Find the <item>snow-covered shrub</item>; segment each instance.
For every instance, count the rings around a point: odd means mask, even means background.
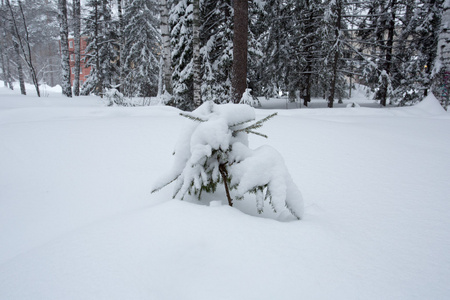
[[[252,91],[250,88],[246,88],[245,92],[244,92],[242,97],[239,103],[241,104],[245,104],[249,105],[253,107],[261,107],[261,104],[259,100],[251,94],[251,90]]]
[[[107,89],[105,93],[104,94],[105,98],[109,101],[108,106],[112,106],[117,105],[123,106],[125,102],[124,101],[124,95],[114,88],[110,88],[112,89]]]
[[[193,123],[182,136],[175,149],[175,162],[171,171],[154,185],[153,192],[157,191],[170,183],[175,182],[173,197],[183,199],[186,194],[195,195],[200,199],[203,193],[214,193],[219,185],[224,187],[229,205],[233,206],[233,200],[243,200],[245,195],[249,193],[255,194],[257,210],[262,213],[265,201],[269,202],[272,208],[276,212],[282,213],[287,210],[299,220],[303,214],[303,202],[301,194],[289,174],[281,156],[275,149],[266,145],[253,150],[248,147],[248,134],[252,133],[265,137],[267,136],[255,131],[276,114],[271,115],[256,122],[254,108],[247,105],[237,104],[228,104],[218,105],[209,100],[191,113],[181,113],[185,117],[191,119]]]

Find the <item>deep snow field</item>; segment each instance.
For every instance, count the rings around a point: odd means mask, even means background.
[[[303,194],[306,214],[301,221],[281,222],[267,210],[259,216],[253,203],[237,202],[235,208],[171,199],[172,185],[151,195],[152,183],[170,168],[173,162],[172,152],[182,129],[190,121],[178,115],[179,111],[170,107],[107,107],[98,97],[63,98],[55,89],[45,88],[44,97],[24,96],[0,87],[0,299],[273,299],[450,299],[450,115],[444,111],[432,96],[413,107],[367,108],[318,108],[284,109],[284,100],[262,100],[264,108],[256,111],[258,120],[277,110],[279,115],[260,128],[270,139],[250,136],[250,148],[269,143],[281,153],[293,179]],[[377,106],[355,91],[352,102]]]

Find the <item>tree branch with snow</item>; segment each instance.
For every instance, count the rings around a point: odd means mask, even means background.
[[[279,152],[273,148],[266,145],[253,150],[249,148],[248,135],[251,133],[268,138],[264,134],[254,131],[277,114],[272,114],[255,122],[255,112],[253,108],[247,105],[239,104],[229,104],[217,105],[210,101],[203,104],[192,113],[182,113],[181,115],[193,121],[183,134],[178,142],[174,155],[175,161],[171,171],[165,177],[161,177],[155,184],[152,192],[156,192],[170,183],[175,182],[173,198],[183,199],[187,195],[196,195],[200,201],[204,192],[211,194],[216,192],[219,185],[224,187],[228,203],[232,207],[234,201],[245,200],[248,195],[253,194],[256,200],[256,209],[261,214],[267,201],[273,211],[280,214],[288,210],[296,219],[301,219],[303,212],[303,202],[301,194],[290,175]]]

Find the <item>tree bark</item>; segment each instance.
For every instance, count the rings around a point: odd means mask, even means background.
[[[171,58],[170,34],[168,21],[169,15],[169,11],[167,5],[167,0],[160,0],[160,26],[162,42],[162,51],[163,65],[162,63],[163,71],[163,76],[164,90],[168,93],[172,95],[173,93],[172,81]]]
[[[8,87],[8,79],[9,75],[7,71],[6,66],[3,49],[3,42],[0,42],[0,53],[2,69],[2,72],[4,84],[5,87]]]
[[[118,88],[120,92],[123,92],[123,86],[124,66],[125,62],[124,51],[125,46],[124,25],[123,17],[122,4],[122,0],[117,0],[118,4],[119,27],[119,88]]]
[[[74,52],[75,60],[74,73],[73,92],[75,96],[80,96],[80,81],[81,59],[81,49],[80,45],[81,41],[80,32],[81,15],[80,0],[73,0],[73,14],[74,36]]]
[[[11,18],[14,22],[10,22],[11,32],[12,41],[15,55],[15,59],[17,67],[19,82],[21,93],[22,95],[26,95],[26,91],[25,87],[23,70],[20,53],[19,40],[17,26],[15,26],[15,20],[14,14],[11,6],[9,0],[6,0],[6,3],[9,9],[11,16]]]
[[[72,97],[72,94],[70,78],[70,65],[69,58],[68,35],[67,10],[67,5],[66,0],[58,0],[58,16],[60,28],[61,57],[62,76],[61,83],[63,96],[64,95],[68,97]]]
[[[18,3],[23,23],[25,34],[26,48],[27,52],[26,54],[25,49],[22,43],[23,42],[20,43],[22,51],[24,55],[25,60],[28,66],[32,79],[34,85],[36,90],[37,96],[40,97],[40,92],[39,85],[35,69],[32,61],[32,57],[30,43],[28,27],[25,18],[21,1],[19,0]],[[19,41],[22,41],[21,40],[19,37]],[[17,26],[16,29],[17,31]]]
[[[201,95],[201,86],[200,53],[200,13],[199,4],[200,6],[199,0],[194,0],[193,5],[193,69],[193,99],[194,109],[202,104]]]
[[[99,32],[99,28],[100,24],[99,15],[99,11],[98,2],[96,2],[95,5],[95,15],[94,19],[95,27],[94,33],[95,45],[95,54],[96,60],[95,60],[97,76],[96,91],[101,98],[103,98],[103,76],[100,67],[101,67],[100,62],[100,53]]]
[[[341,0],[337,0],[336,3],[336,10],[337,18],[335,28],[335,43],[334,58],[332,68],[333,75],[332,80],[330,86],[330,93],[328,97],[328,107],[332,109],[333,105],[335,94],[337,78],[338,74],[337,73],[338,65],[340,57],[340,37],[341,23],[342,9],[342,5]]]
[[[233,206],[232,200],[229,189],[228,184],[228,173],[225,164],[220,164],[219,167],[219,171],[222,177],[222,179],[224,183],[225,190],[229,206]]]
[[[393,44],[395,27],[396,9],[396,0],[392,0],[391,5],[390,3],[391,14],[388,26],[388,35],[386,44],[386,48],[385,61],[384,68],[385,74],[382,74],[382,83],[379,90],[380,94],[380,103],[382,106],[386,106],[387,102],[389,82],[388,81],[388,77],[391,74],[392,60]]]
[[[234,26],[233,49],[232,81],[232,90],[231,94],[233,103],[239,103],[241,98],[247,87],[247,73],[248,31],[248,0],[234,0]]]

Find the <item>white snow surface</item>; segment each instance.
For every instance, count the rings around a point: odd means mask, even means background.
[[[152,183],[171,167],[173,147],[182,128],[191,121],[179,116],[179,111],[169,107],[108,107],[96,97],[82,97],[67,99],[49,90],[45,97],[23,96],[0,87],[0,299],[346,299],[450,299],[450,115],[436,105],[434,96],[414,107],[384,108],[284,109],[284,102],[275,110],[277,101],[260,101],[266,109],[256,110],[257,120],[276,110],[279,115],[260,128],[270,139],[249,136],[252,150],[267,143],[279,151],[289,169],[293,182],[300,187],[305,203],[304,217],[301,221],[279,222],[273,219],[270,210],[258,216],[255,206],[237,202],[236,208],[171,199],[171,188],[150,195]],[[352,98],[350,102],[361,103],[367,100]],[[227,199],[213,199],[225,203]]]

